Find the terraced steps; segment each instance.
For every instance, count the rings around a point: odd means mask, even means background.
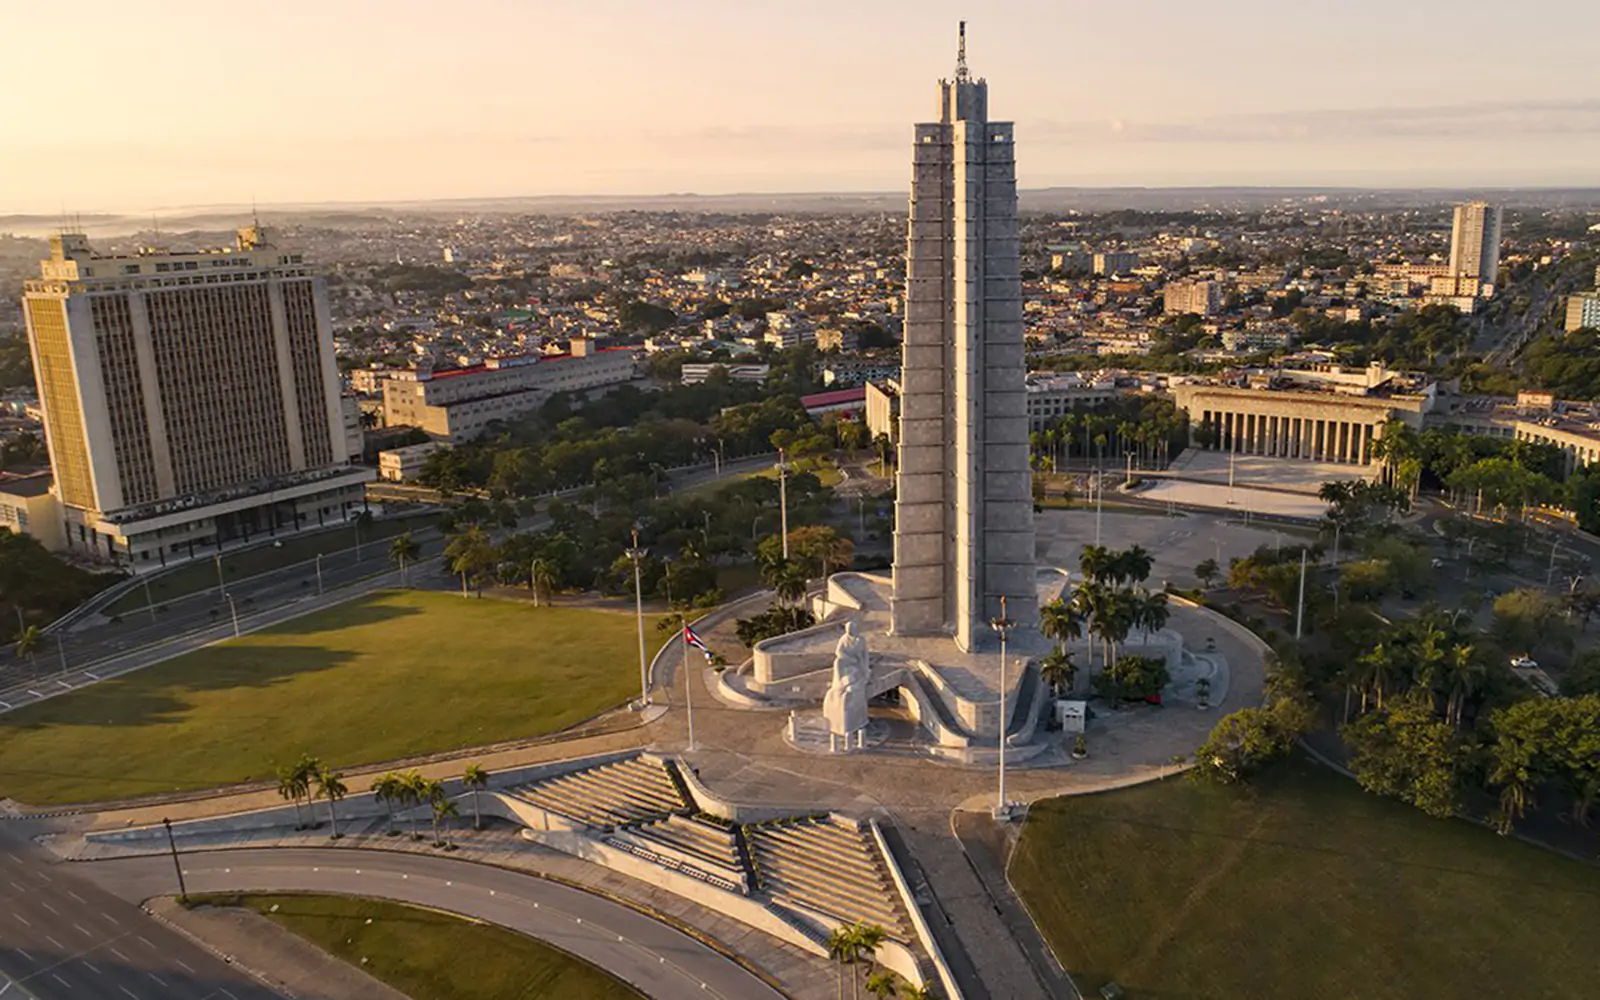
[[[914,940],[909,921],[877,851],[862,832],[828,818],[745,828],[759,873],[759,882],[775,904],[837,919],[840,923],[861,922],[881,925],[893,937],[902,940]]]
[[[510,788],[507,792],[526,802],[593,827],[608,829],[624,825],[661,820],[673,814],[687,811],[692,807],[663,763],[637,757],[605,764]]]

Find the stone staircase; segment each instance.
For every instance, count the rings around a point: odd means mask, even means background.
[[[705,820],[671,814],[665,819],[627,827],[606,841],[616,846],[629,845],[642,847],[658,857],[675,860],[679,871],[685,867],[697,869],[742,892],[748,888],[749,879],[748,872],[739,848],[734,828],[721,826]]]
[[[883,927],[890,937],[907,943],[916,937],[879,853],[865,831],[827,817],[745,827],[757,873],[758,886],[767,893],[773,906],[811,918],[833,921],[833,926],[858,921]]]
[[[571,772],[556,777],[505,789],[502,793],[589,826],[608,831],[626,825],[663,820],[672,815],[690,812],[693,808],[665,763],[641,756]]]

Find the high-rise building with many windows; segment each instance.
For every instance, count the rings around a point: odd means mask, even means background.
[[[26,283],[24,307],[67,548],[139,568],[163,564],[238,539],[277,534],[342,518],[360,497],[371,472],[349,465],[326,294],[320,278],[295,254],[276,247],[268,231],[247,226],[231,248],[190,252],[145,249],[129,255],[98,255],[81,233],[55,236],[39,279]]]
[[[1455,207],[1453,223],[1450,264],[1451,276],[1464,276],[1475,279],[1480,286],[1492,286],[1483,292],[1488,295],[1497,279],[1501,237],[1501,208],[1481,201],[1473,201]]]

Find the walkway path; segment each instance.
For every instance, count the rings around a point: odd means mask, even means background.
[[[546,941],[611,972],[659,1000],[777,1000],[783,996],[745,969],[690,936],[615,902],[541,879],[454,860],[397,854],[353,854],[347,851],[306,849],[294,851],[254,850],[186,855],[182,861],[191,893],[246,891],[304,891],[375,897],[437,908],[491,922]],[[172,891],[173,873],[170,860],[159,856],[90,863],[82,869],[105,889],[131,902]]]

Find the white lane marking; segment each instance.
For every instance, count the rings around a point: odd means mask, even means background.
[[[129,996],[134,998],[134,1000],[140,1000],[139,996],[124,986],[119,986],[122,992]]]
[[[126,963],[130,960],[114,946],[108,949],[120,960]]]
[[[116,926],[120,926],[120,922],[113,916],[109,913],[102,913],[101,915]]]
[[[59,975],[52,973],[51,978],[55,979],[64,988],[70,990],[71,986],[66,980],[62,979]]]
[[[81,962],[90,969],[97,974],[103,974],[102,970],[86,959],[80,959]]]
[[[45,934],[45,939],[60,951],[66,951],[65,946],[51,936]]]
[[[13,915],[16,919],[25,925],[31,927],[31,923],[19,913],[14,912]]]
[[[8,979],[4,984],[0,984],[0,996],[3,996],[10,988],[13,983]]]
[[[191,974],[196,974],[194,969],[181,960],[177,959],[174,959],[175,963]]]
[[[19,947],[13,947],[12,950],[21,955],[29,962],[33,962],[34,960],[30,953]]]
[[[76,923],[72,924],[78,931],[86,936],[94,937],[92,933],[81,925]]]
[[[74,892],[68,889],[66,893],[79,903],[87,905],[87,901],[83,899]]]
[[[148,972],[147,975],[165,988],[167,984],[158,976],[152,972]]]
[[[48,902],[41,900],[40,905],[49,911],[54,914],[59,915],[59,911],[55,910]]]

